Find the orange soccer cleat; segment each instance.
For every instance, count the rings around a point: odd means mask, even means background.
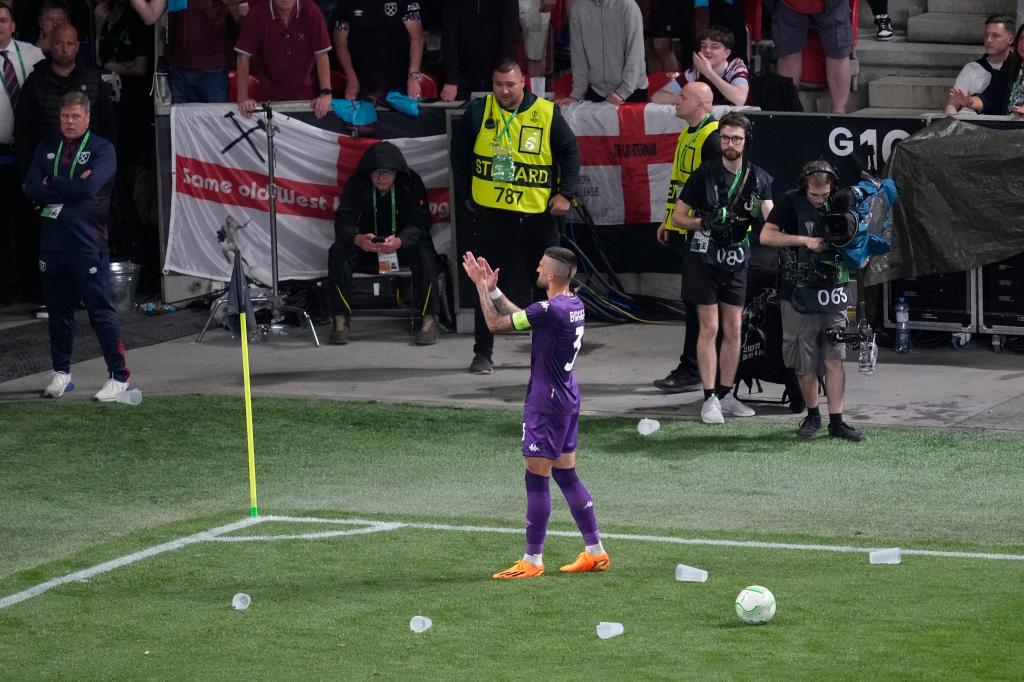
[[[560,571],[573,573],[584,572],[600,572],[607,571],[610,567],[610,558],[607,552],[595,556],[584,551],[579,554],[574,562],[560,567]]]
[[[544,575],[544,569],[543,565],[535,566],[526,561],[521,559],[514,564],[510,568],[492,575],[492,579],[515,579],[539,577]]]

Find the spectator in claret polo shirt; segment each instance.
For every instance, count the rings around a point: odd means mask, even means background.
[[[421,66],[425,39],[419,3],[406,0],[391,1],[377,0],[338,0],[334,16],[333,42],[347,81],[344,95],[348,99],[354,99],[360,96],[381,99],[390,91],[403,92],[414,99],[421,95]]]
[[[248,95],[248,79],[252,57],[259,57],[264,96],[271,101],[309,100],[317,118],[321,118],[330,110],[332,96],[328,53],[331,46],[324,19],[317,5],[307,0],[254,0],[235,48],[238,54],[237,73],[238,109],[247,118],[256,107],[256,102]]]
[[[169,65],[168,80],[173,103],[223,103],[229,100],[228,73],[234,62],[233,47],[238,24],[242,23],[249,7],[245,0],[189,0],[183,9],[169,12],[167,59]],[[154,25],[167,10],[169,0],[128,0],[146,25]]]

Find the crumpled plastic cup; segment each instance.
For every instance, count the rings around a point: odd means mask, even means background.
[[[901,564],[901,553],[899,548],[887,548],[871,551],[869,554],[869,564]]]
[[[432,627],[432,621],[429,617],[423,616],[414,616],[410,621],[409,627],[411,631],[418,634],[424,632]]]
[[[597,635],[602,639],[608,639],[622,634],[624,630],[622,623],[612,622],[599,622],[596,628]]]
[[[142,401],[143,397],[142,393],[139,389],[132,388],[119,392],[115,397],[116,402],[127,404],[133,406],[138,406]]]
[[[708,572],[702,569],[681,564],[677,564],[675,575],[676,581],[701,582],[706,582],[708,577]]]
[[[251,602],[251,599],[249,595],[245,593],[236,593],[232,600],[232,606],[237,610],[243,610],[247,609]]]
[[[660,429],[660,423],[659,421],[647,418],[642,418],[637,425],[637,430],[640,435],[646,436],[651,434]]]

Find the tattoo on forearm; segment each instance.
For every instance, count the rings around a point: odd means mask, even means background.
[[[510,315],[521,310],[506,297],[502,296],[501,298],[492,301],[493,304],[499,315]]]

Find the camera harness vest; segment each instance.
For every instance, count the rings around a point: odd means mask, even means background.
[[[688,233],[686,229],[675,226],[670,219],[675,207],[679,192],[685,183],[697,168],[701,167],[703,145],[711,134],[718,130],[718,124],[709,113],[698,125],[695,129],[691,130],[688,126],[683,129],[678,137],[672,168],[672,172],[666,200],[666,210],[664,222],[666,229],[684,234]]]
[[[725,173],[721,160],[717,160],[704,176],[706,205],[713,207],[709,213],[713,220],[725,220],[730,214],[739,218],[728,229],[728,236],[724,239],[703,230],[695,233],[690,246],[691,252],[702,254],[705,263],[729,271],[740,271],[748,266],[750,255],[750,246],[748,234],[753,216],[760,211],[761,200],[756,195],[756,182],[750,183],[751,174],[757,176],[750,162],[744,159],[743,165],[730,184],[723,202],[719,185]]]
[[[790,254],[790,263],[784,270],[783,299],[789,300],[798,313],[809,314],[844,311],[849,303],[849,269],[840,254],[826,245],[822,252],[816,253],[802,246],[785,250]],[[798,235],[815,237],[821,234],[823,212],[810,204],[802,192],[795,203]],[[826,212],[829,205],[827,201],[823,208]]]

